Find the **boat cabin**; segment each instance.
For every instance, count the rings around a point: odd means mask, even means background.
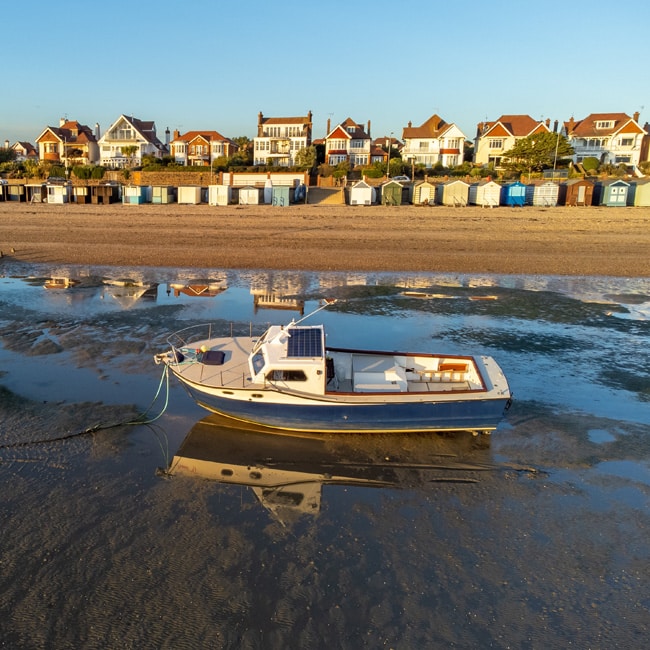
[[[325,338],[323,326],[305,326],[295,327],[271,326],[255,345],[249,359],[249,366],[253,383],[263,384],[270,383],[279,388],[283,386],[296,390],[318,394],[323,394],[325,385]]]

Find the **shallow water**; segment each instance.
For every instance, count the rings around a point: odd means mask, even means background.
[[[650,600],[647,571],[650,555],[650,280],[640,279],[424,274],[380,274],[62,267],[58,269],[4,265],[0,282],[0,405],[3,544],[0,548],[0,641],[13,648],[84,647],[218,648],[609,647],[638,647],[648,634]],[[150,406],[161,381],[161,368],[151,362],[170,332],[198,322],[215,322],[225,331],[254,331],[310,313],[324,296],[340,299],[313,320],[325,322],[330,345],[493,355],[507,374],[516,399],[505,420],[490,438],[427,435],[289,439],[237,429],[204,413],[173,383],[166,411],[148,426],[119,425]],[[205,478],[226,467],[244,469],[227,483]],[[52,276],[80,281],[70,289],[43,289]],[[165,382],[149,415],[165,408]]]

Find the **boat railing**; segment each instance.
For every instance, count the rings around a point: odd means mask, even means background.
[[[167,341],[172,349],[180,350],[183,348],[191,347],[192,343],[206,340],[212,338],[214,325],[212,323],[193,325],[175,332],[168,337]]]

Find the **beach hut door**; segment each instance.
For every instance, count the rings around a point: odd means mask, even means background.
[[[421,188],[420,193],[420,201],[421,203],[425,203],[427,204],[432,202],[431,197],[431,187],[426,186],[428,187],[425,187]]]
[[[612,203],[625,203],[626,199],[624,189],[623,187],[612,187],[611,195],[611,199]]]
[[[586,187],[584,186],[579,186],[578,189],[577,203],[580,204],[584,204],[585,202]]]

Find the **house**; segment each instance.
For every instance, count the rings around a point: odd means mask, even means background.
[[[624,113],[593,113],[581,120],[575,121],[573,117],[564,123],[564,129],[568,140],[574,150],[573,163],[579,163],[588,157],[594,157],[602,164],[637,166],[641,160],[641,153],[642,145],[646,131],[638,124],[639,112],[635,112],[632,118]]]
[[[308,148],[312,142],[312,113],[310,110],[306,117],[276,117],[264,118],[262,111],[258,115],[258,122],[257,135],[253,140],[253,155],[254,165],[265,165],[270,164],[282,167],[288,167],[296,164],[296,155],[300,150]]]
[[[19,162],[23,162],[27,160],[38,161],[38,150],[31,143],[23,141],[18,141],[10,146],[9,140],[5,140],[5,149],[14,151],[15,161]]]
[[[500,205],[501,189],[501,185],[491,180],[483,180],[470,185],[469,190],[469,204],[478,205],[482,207],[496,207]]]
[[[170,153],[175,163],[186,166],[210,166],[215,159],[222,157],[229,158],[238,151],[238,146],[233,141],[216,131],[190,131],[182,135],[175,129],[170,145]]]
[[[559,189],[558,203],[562,205],[573,206],[592,206],[594,185],[592,181],[582,178],[570,179],[560,184]]]
[[[152,155],[156,158],[160,158],[168,152],[166,145],[157,138],[155,122],[151,121],[145,121],[132,117],[121,115],[98,140],[100,151],[100,165],[111,168],[121,168],[137,166],[141,164],[144,155]]]
[[[419,127],[413,127],[411,121],[403,130],[402,137],[404,144],[401,153],[402,159],[412,165],[422,165],[428,169],[438,165],[448,168],[460,165],[463,161],[464,142],[466,138],[463,132],[454,124],[448,124],[435,113]]]
[[[100,158],[97,139],[99,127],[96,123],[94,133],[88,126],[80,124],[78,121],[61,118],[58,127],[47,126],[35,141],[38,148],[38,157],[40,161],[49,162],[67,167],[79,165],[97,164]]]
[[[527,115],[503,115],[494,122],[478,122],[474,146],[474,163],[483,166],[491,165],[496,169],[502,168],[504,160],[504,154],[515,146],[518,141],[538,133],[545,133],[550,132],[550,118],[540,122]]]
[[[351,167],[358,166],[366,166],[371,162],[372,142],[370,136],[370,121],[368,121],[367,132],[350,118],[338,125],[331,131],[329,119],[327,125],[327,134],[325,138],[325,162],[330,165],[336,165],[342,162],[349,162]]]

